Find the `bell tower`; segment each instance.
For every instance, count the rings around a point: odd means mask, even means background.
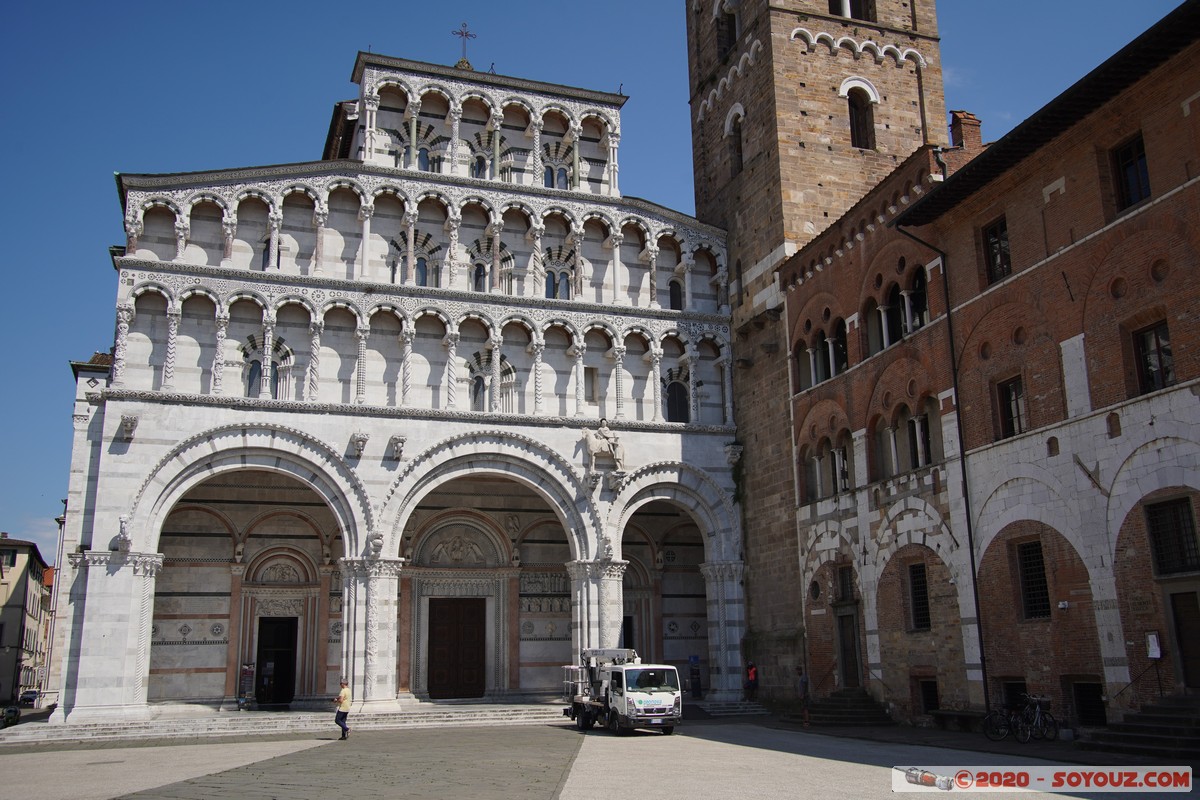
[[[750,658],[786,654],[801,627],[802,590],[795,572],[796,502],[791,424],[788,411],[789,351],[776,272],[785,260],[855,205],[861,197],[922,145],[948,144],[935,0],[686,0],[691,115],[697,218],[728,230],[727,248],[737,370],[734,382],[735,417],[743,450],[740,484],[744,522]]]
[[[788,256],[848,210],[868,190],[922,144],[946,144],[947,136],[936,14],[934,0],[686,0],[697,218],[729,230],[729,265],[736,326],[780,303],[771,290],[773,270]]]

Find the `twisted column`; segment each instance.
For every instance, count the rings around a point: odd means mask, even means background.
[[[659,250],[658,246],[650,245],[645,250],[647,256],[649,267],[649,284],[650,300],[649,307],[653,309],[657,309],[661,307],[659,303],[658,296],[657,257]]]
[[[455,216],[447,218],[446,224],[448,231],[448,248],[446,256],[443,261],[448,277],[446,284],[450,289],[455,287],[457,274],[457,256],[459,245],[459,236],[461,221],[461,217]],[[471,282],[470,276],[467,283]]]
[[[533,361],[532,366],[534,389],[534,414],[538,416],[543,415],[544,405],[542,391],[542,358],[545,346],[543,342],[539,341],[535,341],[530,343],[528,351],[533,355]]]
[[[697,383],[697,375],[700,361],[698,349],[693,342],[688,342],[685,346],[685,358],[688,364],[689,417],[689,422],[695,424],[699,422],[699,391]]]
[[[318,399],[319,387],[319,377],[321,338],[323,330],[323,321],[310,322],[309,330],[310,334],[309,357],[306,378],[306,386],[305,401],[314,402]]]
[[[532,242],[531,255],[531,262],[533,281],[533,297],[544,297],[546,272],[545,273],[542,237],[545,231],[544,225],[536,224],[529,229],[528,236]]]
[[[450,155],[451,167],[449,174],[454,175],[458,175],[458,167],[459,163],[458,156],[460,144],[460,125],[463,112],[461,106],[450,108],[449,114],[451,125],[451,151]]]
[[[443,343],[447,349],[447,362],[444,377],[444,381],[446,390],[447,408],[452,409],[457,408],[457,393],[458,371],[456,348],[461,334],[456,332],[446,334]]]
[[[181,317],[181,310],[174,308],[167,311],[168,332],[166,346],[166,356],[164,362],[161,390],[168,391],[174,388],[174,374],[177,355],[179,325]]]
[[[401,369],[401,391],[400,406],[407,406],[411,394],[412,372],[412,356],[415,333],[412,327],[406,325],[399,335],[403,350]]]
[[[544,167],[541,150],[541,136],[543,125],[543,121],[539,119],[531,122],[530,127],[532,131],[532,162],[531,167],[533,174],[534,185],[542,185]]]

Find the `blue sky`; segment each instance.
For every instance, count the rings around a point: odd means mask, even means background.
[[[461,55],[460,39],[451,35],[465,20],[479,37],[469,43],[469,58],[478,69],[630,95],[622,114],[621,191],[690,213],[693,209],[684,13],[691,0],[606,0],[600,3],[446,1],[428,4],[363,0],[337,8],[307,0],[171,4],[141,0],[10,3],[0,35],[2,137],[7,189],[0,196],[0,227],[9,246],[4,259],[8,290],[5,314],[0,319],[4,384],[0,404],[5,426],[0,447],[0,530],[38,542],[46,560],[55,558],[56,525],[68,482],[73,388],[69,362],[112,347],[116,282],[106,248],[125,241],[113,172],[171,172],[318,160],[334,102],[356,96],[349,75],[358,49],[449,65]],[[939,15],[947,108],[972,110],[983,122],[984,141],[997,139],[1175,7],[1177,0],[940,0]]]

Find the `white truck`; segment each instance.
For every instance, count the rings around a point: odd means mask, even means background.
[[[676,667],[660,664],[644,664],[633,649],[586,649],[581,652],[580,664],[564,666],[563,699],[568,705],[562,713],[573,720],[579,730],[586,731],[598,722],[617,735],[622,735],[635,728],[657,729],[669,736],[681,721],[682,715],[680,684]]]

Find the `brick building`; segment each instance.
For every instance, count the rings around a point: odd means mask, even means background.
[[[863,685],[902,719],[928,722],[930,711],[971,708],[1025,690],[1049,695],[1071,725],[1101,724],[1158,696],[1200,685],[1200,559],[1195,522],[1200,494],[1200,363],[1197,359],[1200,254],[1198,80],[1200,3],[1189,1],[993,145],[981,148],[978,121],[964,111],[952,114],[952,147],[923,147],[778,270],[785,297],[796,486],[798,569],[788,577],[803,588],[808,665],[816,694]],[[748,604],[752,635],[765,582],[752,573]]]

